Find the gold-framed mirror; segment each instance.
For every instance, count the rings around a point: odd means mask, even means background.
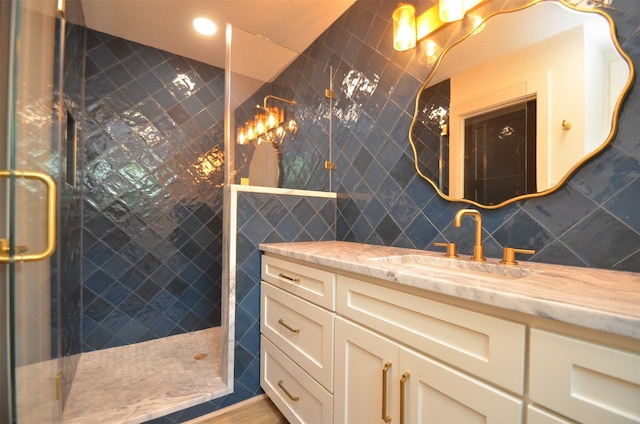
[[[633,82],[633,65],[618,43],[610,16],[596,10],[578,8],[560,0],[553,1],[533,0],[516,9],[489,12],[484,19],[478,18],[472,29],[444,50],[417,96],[415,112],[409,135],[418,174],[430,182],[439,194],[447,200],[465,202],[487,209],[495,209],[521,199],[548,194],[556,190],[586,161],[603,150],[615,134],[618,113],[624,96]]]

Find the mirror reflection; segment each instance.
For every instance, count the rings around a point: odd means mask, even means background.
[[[442,196],[450,200],[465,201],[487,208],[497,208],[518,199],[548,193],[558,188],[579,165],[602,149],[611,140],[615,127],[615,117],[624,92],[630,86],[632,72],[630,62],[618,47],[610,20],[598,12],[576,10],[558,2],[541,2],[519,10],[499,13],[489,18],[470,35],[448,49],[418,95],[416,111],[410,133],[418,173],[432,183]]]

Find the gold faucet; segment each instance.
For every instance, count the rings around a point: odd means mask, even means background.
[[[454,220],[454,227],[460,227],[461,225],[462,216],[469,215],[475,218],[475,242],[473,250],[473,255],[471,258],[472,261],[482,262],[486,260],[483,255],[482,236],[482,220],[480,212],[474,209],[462,209],[456,213]]]

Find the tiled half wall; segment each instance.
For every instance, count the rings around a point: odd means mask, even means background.
[[[229,213],[233,215],[229,230],[230,237],[231,261],[237,265],[230,275],[230,291],[235,291],[235,315],[235,323],[230,323],[230,331],[235,328],[234,380],[233,393],[200,405],[150,421],[154,424],[171,424],[183,422],[250,398],[262,393],[259,380],[260,366],[260,299],[261,253],[258,248],[259,243],[268,242],[335,240],[336,193],[233,185],[228,188],[229,203]]]

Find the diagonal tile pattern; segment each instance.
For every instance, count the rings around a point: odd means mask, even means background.
[[[442,200],[430,184],[416,176],[408,134],[415,107],[415,96],[430,69],[419,63],[417,54],[412,51],[401,53],[392,50],[390,15],[397,4],[385,1],[358,1],[269,86],[272,91],[296,100],[296,114],[302,117],[299,134],[306,134],[281,147],[281,160],[283,172],[311,167],[313,172],[300,178],[284,179],[283,186],[301,188],[327,187],[327,172],[321,167],[327,150],[315,156],[303,153],[316,151],[305,143],[327,144],[329,113],[333,116],[333,160],[338,166],[332,173],[332,188],[338,192],[337,239],[416,248],[432,248],[435,241],[451,240],[460,243],[462,254],[471,253],[472,240],[467,229],[460,230],[451,227],[456,210],[467,206]],[[640,232],[635,213],[640,195],[640,157],[636,134],[640,131],[640,122],[635,118],[640,112],[640,94],[636,83],[621,108],[618,132],[611,146],[576,172],[558,193],[524,201],[496,210],[484,210],[486,255],[500,258],[502,246],[509,245],[536,250],[538,254],[523,259],[561,264],[640,271]],[[599,8],[613,17],[621,45],[638,69],[640,65],[640,16],[634,2],[615,1]],[[332,69],[334,86],[339,96],[331,111],[324,95]],[[603,226],[596,244],[587,230],[599,225]],[[322,133],[318,141],[311,135]]]
[[[87,48],[85,193],[83,282],[85,351],[180,332],[207,322],[200,314],[216,302],[211,292],[220,273],[216,259],[206,268],[208,261],[219,256],[219,241],[208,243],[219,236],[221,197],[210,179],[199,178],[199,172],[214,160],[203,154],[220,145],[223,95],[222,71],[137,44],[89,31]],[[238,302],[236,362],[236,391],[232,395],[156,420],[160,422],[180,422],[250,397],[260,390],[257,384],[257,282],[259,278],[257,242],[328,238],[422,248],[430,247],[434,241],[448,239],[460,243],[462,253],[471,245],[470,231],[451,227],[453,214],[464,205],[441,200],[430,185],[414,175],[412,153],[407,141],[415,94],[429,71],[411,53],[395,53],[391,47],[391,14],[395,2],[360,0],[274,81],[236,113],[237,120],[267,93],[297,100],[294,112],[301,128],[294,138],[281,144],[282,187],[339,191],[337,203],[316,205],[308,199],[315,213],[300,221],[295,213],[305,214],[306,204],[293,211],[300,199],[293,196],[242,195],[239,220],[249,225],[238,234],[238,256],[246,260],[238,268]],[[640,197],[638,144],[640,97],[637,83],[624,103],[617,133],[610,148],[575,174],[559,192],[483,213],[488,255],[498,256],[502,245],[513,243],[540,251],[531,260],[565,264],[640,271],[640,232],[633,211]],[[639,69],[640,35],[636,2],[621,0],[601,7],[614,19],[621,44]],[[330,178],[322,163],[329,158],[328,125],[330,115],[334,123],[332,160],[338,165]],[[331,110],[324,94],[331,71],[339,96]],[[251,146],[239,149],[238,177],[246,175]],[[596,244],[589,234],[594,226],[603,227]],[[333,231],[322,228],[333,218]]]
[[[220,325],[222,234],[222,125],[225,71],[95,31],[87,31],[86,102],[86,163],[84,185],[84,231],[83,350],[88,351],[123,345]]]
[[[235,333],[234,393],[207,403],[162,417],[148,422],[155,424],[168,424],[179,423],[263,393],[259,381],[260,356],[259,352],[260,342],[260,294],[261,260],[258,245],[263,242],[326,240],[335,240],[335,217],[336,203],[335,199],[321,197],[245,192],[239,191],[237,202],[238,226],[237,239],[236,304]]]

